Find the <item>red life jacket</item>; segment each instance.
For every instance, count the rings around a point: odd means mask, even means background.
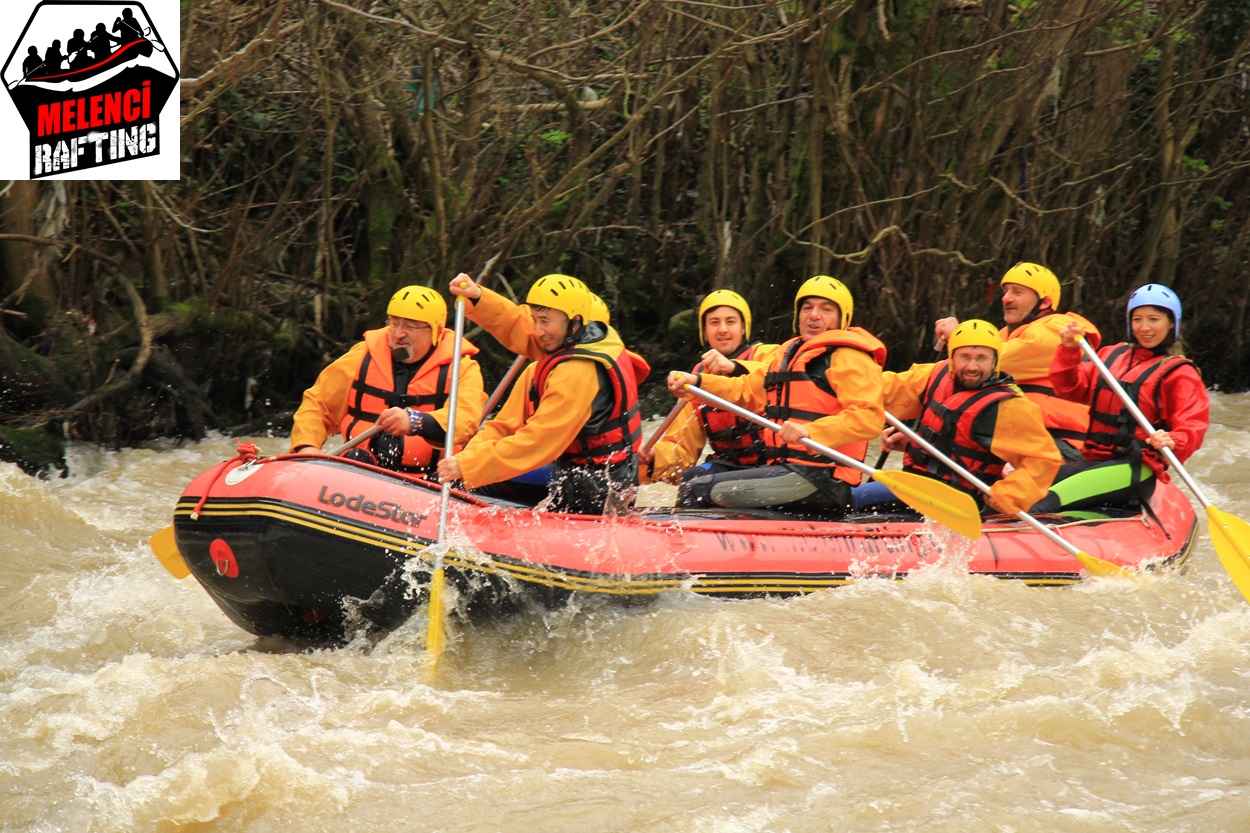
[[[1158,474],[1167,469],[1167,464],[1159,452],[1145,442],[1146,433],[1100,374],[1097,379],[1091,401],[1089,426],[1083,453],[1086,459],[1097,460],[1126,457],[1140,451],[1147,465]],[[1167,376],[1182,367],[1193,364],[1189,359],[1178,356],[1155,356],[1152,352],[1147,360],[1136,354],[1139,350],[1150,353],[1134,344],[1123,343],[1101,350],[1100,356],[1113,376],[1155,429],[1171,430],[1161,399],[1162,383]]]
[[[778,424],[787,420],[804,423],[840,413],[844,409],[836,391],[826,378],[832,354],[838,348],[852,348],[868,353],[879,366],[885,366],[886,348],[877,338],[860,327],[827,331],[805,342],[797,337],[783,344],[774,357],[765,378],[765,389],[768,400],[765,415]],[[854,486],[861,482],[863,474],[857,469],[837,464],[826,456],[810,451],[800,444],[782,445],[776,432],[769,431],[764,436],[769,448],[769,463],[788,463],[833,467],[833,476]],[[867,452],[868,440],[864,439],[835,449],[861,462]]]
[[[972,434],[977,418],[988,408],[995,408],[1003,400],[1022,395],[1010,376],[1000,375],[976,389],[956,390],[948,360],[943,360],[934,367],[921,399],[923,410],[916,433],[986,484],[990,484],[1002,478],[1005,461],[990,452],[989,440]],[[904,457],[903,470],[925,474],[979,497],[981,492],[935,457],[916,445],[909,445]]]
[[[588,360],[596,362],[600,389],[594,400],[592,411],[583,428],[561,455],[562,459],[579,466],[612,464],[627,460],[640,446],[642,433],[637,391],[637,374],[646,372],[645,362],[619,344],[615,345],[615,354],[609,354],[598,341],[564,347],[546,356],[537,363],[527,401],[526,418],[532,416],[542,398],[550,371],[563,362],[573,360]]]
[[[762,433],[764,429],[729,412],[706,404],[697,404],[696,416],[712,449],[710,458],[733,465],[748,467],[763,465],[766,461],[767,445]],[[758,344],[744,345],[728,358],[748,361],[753,358]],[[699,362],[692,371],[697,374],[703,371],[703,363]]]
[[[403,392],[396,392],[386,327],[365,332],[366,352],[350,391],[347,412],[339,427],[345,441],[375,425],[382,411],[390,407],[410,408],[425,412],[432,412],[445,406],[450,392],[450,373],[453,356],[454,332],[443,329],[439,342],[416,371]],[[402,466],[406,468],[428,468],[436,465],[444,451],[432,446],[421,436],[404,436]],[[479,352],[477,347],[464,340],[461,355],[472,356]]]

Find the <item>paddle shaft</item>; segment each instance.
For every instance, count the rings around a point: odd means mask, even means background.
[[[727,411],[755,424],[778,432],[782,431],[782,426],[764,417],[708,392],[695,385],[687,385],[687,389],[697,396],[723,410]],[[806,437],[797,440],[801,445],[826,456],[845,466],[855,468],[871,477],[878,472],[865,463]]]
[[[640,449],[640,451],[648,451],[653,448],[662,435],[665,433],[683,409],[686,401],[680,398],[664,419],[660,425],[645,442]]]
[[[453,351],[446,433],[444,447],[444,455],[449,456],[454,455],[455,441],[455,430],[458,405],[458,394],[466,302],[463,296],[457,296],[455,304],[455,339]],[[440,546],[445,540],[448,517],[451,481],[442,484],[440,498],[438,529],[438,542]],[[442,548],[440,547],[436,556],[435,569],[441,568]]]
[[[382,431],[379,425],[374,425],[352,439],[327,453],[331,456],[338,456],[368,440]]]
[[[451,480],[442,484],[440,493],[437,538],[428,588],[428,618],[426,648],[428,658],[427,675],[431,682],[437,673],[445,641],[444,603],[443,594],[445,582],[444,561],[451,487]],[[459,383],[466,301],[463,296],[457,296],[455,303],[455,320],[453,353],[446,432],[444,444],[444,455],[454,455]]]
[[[913,443],[935,457],[966,481],[988,496],[991,492],[991,487],[921,437],[904,422],[887,411],[884,416],[890,424],[905,435]],[[1055,531],[1024,511],[1014,513],[1016,517],[1047,537],[1074,557],[1080,558],[1085,553],[1058,535]]]
[[[518,355],[510,366],[487,402],[483,410],[483,415],[479,427],[485,424],[488,420],[490,415],[528,360],[524,355]]]
[[[1111,389],[1115,392],[1135,419],[1147,434],[1153,434],[1155,430],[1137,405],[1127,393],[1084,337],[1080,337],[1078,341],[1079,346]],[[1208,507],[1212,505],[1200,488],[1177,458],[1172,450],[1166,446],[1159,449],[1160,453],[1186,484],[1204,507]]]
[[[933,344],[933,351],[940,360],[942,350],[947,340],[946,337],[938,337]],[[874,468],[880,469],[885,465],[891,452],[887,449],[880,452]],[[909,423],[909,427],[913,428],[920,423],[918,418]]]

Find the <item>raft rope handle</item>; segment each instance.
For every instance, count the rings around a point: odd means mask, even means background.
[[[1050,523],[1044,524],[1053,530],[1065,529],[1071,527],[1117,523],[1136,523],[1141,522],[1149,528],[1150,524],[1144,520],[1144,516],[1129,516],[1117,518],[1097,518],[1073,520],[1060,523]],[[987,527],[983,527],[983,534],[990,534],[1017,533],[1021,531],[1020,526]]]
[[[216,467],[216,471],[206,487],[202,496],[190,514],[190,520],[198,520],[202,509],[206,502],[213,487],[229,465],[237,460],[241,461],[244,465],[249,464],[257,459],[259,451],[254,442],[247,440],[238,442],[236,456],[224,461]]]

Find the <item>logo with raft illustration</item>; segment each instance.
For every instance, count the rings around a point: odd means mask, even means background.
[[[29,179],[68,175],[72,178],[100,178],[102,171],[75,177],[75,173],[140,160],[153,160],[161,165],[129,166],[125,178],[178,179],[179,161],[176,97],[172,125],[159,117],[178,86],[176,4],[171,0],[156,0],[174,7],[174,41],[163,40],[144,5],[137,2],[66,2],[47,0],[35,6],[0,72],[6,90],[29,134]]]

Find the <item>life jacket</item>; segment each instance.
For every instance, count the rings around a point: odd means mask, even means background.
[[[918,435],[986,484],[1002,479],[1005,461],[995,455],[972,433],[977,419],[987,408],[996,408],[999,402],[1021,394],[1010,376],[1001,373],[976,389],[956,389],[954,376],[950,372],[949,360],[943,360],[934,367],[921,399],[923,410],[916,430]],[[953,471],[936,457],[916,445],[909,445],[904,456],[903,470],[925,474],[979,497],[980,491]]]
[[[1066,400],[1056,395],[1048,373],[1040,377],[1024,377],[1014,374],[1017,387],[1042,410],[1045,425],[1049,433],[1057,439],[1065,440],[1079,449],[1085,437],[1085,432],[1089,419],[1087,403]],[[1011,328],[1004,327],[1000,331],[1004,343],[1021,336],[1029,326],[1047,326],[1039,320]],[[1081,326],[1092,337],[1099,331],[1092,323],[1076,313],[1050,313],[1065,316]],[[1056,333],[1055,344],[1056,350],[1060,342]],[[1092,345],[1097,346],[1097,341],[1091,340]]]
[[[386,327],[365,332],[364,339],[367,349],[349,393],[348,409],[339,427],[343,437],[347,441],[373,426],[384,410],[390,407],[410,408],[425,412],[432,412],[445,406],[450,393],[450,375],[453,358],[454,332],[443,328],[438,343],[413,375],[404,392],[396,392],[392,363]],[[402,466],[407,469],[428,468],[436,465],[443,453],[419,436],[403,436]],[[462,356],[472,356],[480,351],[466,339],[462,344]],[[459,451],[464,444],[457,444],[454,451]]]
[[[712,449],[711,458],[733,465],[748,467],[763,465],[766,461],[767,445],[761,428],[727,411],[703,403],[696,406],[696,416]],[[752,360],[759,344],[744,344],[728,359]],[[703,371],[703,363],[699,362],[691,372],[698,374]]]
[[[618,338],[608,338],[606,332],[593,322],[583,327],[579,335],[584,338],[565,346],[538,361],[534,371],[526,405],[525,415],[527,420],[535,413],[542,398],[551,371],[564,361],[589,360],[596,364],[600,390],[594,400],[591,412],[583,427],[559,459],[578,466],[599,466],[623,462],[635,453],[640,445],[642,433],[636,378],[649,372],[649,367],[641,357],[625,348]]]
[[[826,378],[833,351],[842,348],[851,348],[867,353],[880,366],[885,366],[886,348],[877,338],[859,327],[830,330],[806,341],[796,337],[784,343],[775,354],[766,375],[764,384],[768,402],[764,415],[778,424],[790,419],[798,423],[807,423],[840,413],[843,407],[836,390]],[[799,444],[783,445],[776,432],[770,431],[764,435],[768,448],[769,464],[792,463],[833,468],[833,476],[854,486],[861,482],[863,474],[857,469],[837,464],[826,456],[811,451]],[[869,440],[863,439],[837,449],[844,454],[860,461],[864,460]]]
[[[1140,453],[1147,464],[1158,474],[1167,469],[1167,463],[1159,452],[1145,442],[1147,434],[1100,374],[1097,379],[1091,399],[1089,426],[1083,453],[1086,459],[1097,460],[1125,457]],[[1179,356],[1157,356],[1134,344],[1123,343],[1099,351],[1107,368],[1153,427],[1158,430],[1170,430],[1161,399],[1162,384],[1165,378],[1182,367],[1193,364],[1189,359]],[[1139,350],[1151,354],[1146,360],[1134,354]]]

